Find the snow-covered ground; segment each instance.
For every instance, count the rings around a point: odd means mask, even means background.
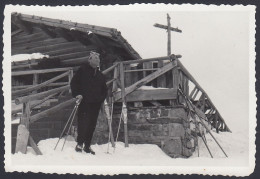
[[[215,159],[211,158],[202,140],[199,141],[199,150],[200,158],[196,150],[193,156],[187,159],[181,158],[174,159],[166,155],[158,146],[149,144],[130,144],[129,148],[124,148],[124,143],[120,142],[116,143],[116,147],[115,151],[110,145],[109,150],[109,154],[107,154],[107,144],[101,145],[92,145],[92,149],[96,152],[96,155],[75,152],[74,148],[76,144],[73,137],[69,137],[62,152],[61,149],[64,140],[61,140],[56,150],[54,148],[58,138],[53,138],[41,141],[37,144],[44,155],[36,156],[33,151],[29,146],[27,154],[22,154],[20,153],[12,155],[12,163],[15,165],[32,165],[34,166],[39,165],[43,166],[52,165],[69,165],[73,166],[77,165],[92,166],[113,166],[117,165],[122,166],[192,166],[217,166],[221,167],[226,166],[248,166],[248,142],[247,136],[241,132],[229,133],[222,133],[218,134],[213,131],[213,134],[225,151],[229,157],[227,159],[208,133],[206,136],[208,145]]]

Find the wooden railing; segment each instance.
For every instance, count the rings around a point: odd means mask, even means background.
[[[18,76],[33,75],[33,78],[32,85],[13,86],[12,89],[12,98],[16,98],[20,96],[29,95],[27,94],[36,93],[38,89],[39,90],[45,87],[52,87],[68,85],[73,76],[73,69],[76,69],[74,68],[56,68],[52,69],[35,70],[23,71],[16,71],[12,72],[12,77]],[[38,84],[39,82],[39,74],[55,73],[56,72],[65,72],[53,78],[43,82],[43,83]],[[68,77],[68,81],[66,82],[55,82],[65,77],[67,76]]]

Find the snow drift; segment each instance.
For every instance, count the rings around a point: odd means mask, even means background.
[[[117,141],[115,151],[110,144],[109,149],[109,154],[107,154],[107,144],[99,145],[92,145],[92,149],[97,153],[94,155],[83,153],[78,153],[74,150],[76,143],[73,137],[69,137],[62,152],[61,149],[64,140],[61,140],[56,150],[54,150],[58,137],[40,141],[38,145],[43,154],[43,155],[37,157],[29,146],[27,154],[23,154],[19,153],[12,155],[12,162],[18,165],[73,165],[96,166],[96,165],[105,166],[117,165],[124,166],[132,165],[135,166],[179,166],[188,165],[195,166],[199,165],[212,166],[244,166],[248,165],[248,150],[247,135],[241,132],[229,133],[226,132],[218,134],[213,131],[213,134],[225,151],[229,157],[227,159],[225,156],[209,134],[206,135],[208,145],[214,157],[212,160],[204,144],[200,138],[199,143],[199,158],[197,149],[194,153],[193,156],[187,159],[181,158],[174,159],[166,155],[157,145],[147,144],[130,144],[129,148],[125,148],[123,142],[118,142]]]

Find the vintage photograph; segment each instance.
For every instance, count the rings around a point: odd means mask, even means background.
[[[248,176],[253,172],[255,165],[256,102],[255,89],[255,6],[235,6],[196,5],[134,4],[136,5],[94,6],[59,6],[55,7],[39,6],[6,5],[4,12],[4,41],[3,77],[5,136],[5,171],[56,173],[89,174],[113,175],[118,174],[195,174]]]

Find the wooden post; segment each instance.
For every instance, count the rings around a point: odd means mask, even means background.
[[[195,91],[197,90],[197,89],[196,85],[191,92],[189,96],[189,97],[191,100],[193,96]]]
[[[37,85],[39,82],[39,74],[35,73],[37,74],[33,74],[33,85]],[[31,93],[35,94],[37,93],[37,90],[36,90]]]
[[[28,130],[29,128],[29,124],[30,120],[29,122],[30,114],[30,101],[29,101],[25,103],[23,103],[23,109],[22,111],[23,115],[21,119],[21,124],[25,125]]]
[[[184,86],[185,90],[185,95],[188,96],[189,96],[189,80],[185,75],[185,82]]]
[[[166,87],[166,81],[165,74],[163,75],[158,77],[157,80],[157,87]],[[164,66],[162,61],[158,61],[158,68],[162,68]]]
[[[20,152],[24,154],[26,153],[27,149],[28,142],[29,138],[29,127],[30,109],[30,102],[25,102],[27,103],[23,103],[23,108],[22,110],[23,114],[21,120],[21,125],[20,123],[18,127],[17,134],[16,146],[15,153]]]
[[[168,48],[167,52],[168,56],[171,55],[171,28],[170,17],[168,13],[167,15],[167,25],[168,39],[168,46],[167,50]]]
[[[179,71],[179,81],[178,88],[179,86],[180,85],[182,89],[184,94],[185,94],[185,93],[184,84],[183,86],[184,82],[183,84],[184,76],[182,72],[183,71]],[[178,95],[179,102],[182,103],[184,102],[184,99],[182,95],[180,95],[179,97]]]
[[[125,87],[132,85],[131,84],[131,79],[132,73],[126,73],[125,76]],[[130,65],[125,65],[125,70],[130,70],[131,69]]]
[[[174,89],[178,89],[179,87],[179,70],[177,68],[173,68],[171,72],[172,72],[172,81],[173,79],[172,86],[173,84],[172,88]],[[171,107],[172,106],[176,105],[175,104],[175,101],[174,100],[170,100]],[[177,66],[177,61],[175,61],[174,62]],[[178,99],[178,96],[177,97]]]
[[[199,89],[196,89],[196,91],[193,97],[192,96],[192,100],[196,100],[195,99],[199,91]]]
[[[202,93],[201,97],[201,101],[200,99],[202,105],[201,105],[200,109],[204,112],[205,112],[205,95],[206,94]]]
[[[73,70],[69,70],[68,79],[68,80],[69,86],[73,77]],[[69,93],[71,93],[71,89],[69,89]]]
[[[112,93],[116,91],[117,91],[118,87],[117,83],[118,83],[119,72],[118,74],[119,70],[118,72],[118,65],[117,65],[114,70],[114,74],[113,78],[117,80],[113,81],[112,89]]]
[[[123,67],[124,69],[123,63],[120,63],[120,74],[121,90],[122,102],[123,102],[122,106],[122,110],[124,123],[124,131],[125,143],[125,147],[126,147],[130,146],[128,144],[128,137],[127,122],[127,109],[126,105],[125,92],[124,71]]]

